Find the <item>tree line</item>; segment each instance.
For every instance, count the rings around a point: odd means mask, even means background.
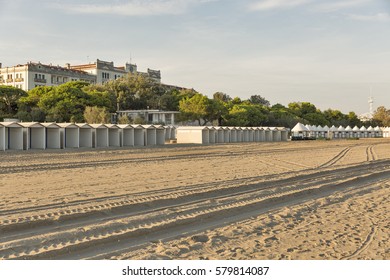
[[[322,111],[309,102],[292,102],[285,106],[279,103],[272,105],[265,98],[258,94],[253,95],[248,99],[243,100],[238,97],[231,98],[227,93],[217,92],[210,98],[192,89],[183,89],[161,84],[143,75],[129,74],[121,78],[106,83],[102,85],[92,85],[85,82],[75,81],[56,86],[39,86],[27,92],[17,88],[6,86],[0,86],[0,120],[7,118],[17,118],[23,121],[73,122],[106,123],[110,122],[110,114],[123,110],[155,109],[173,111],[180,111],[179,121],[193,121],[200,125],[211,124],[225,126],[277,126],[292,127],[298,122],[314,125],[357,126],[368,125],[390,126],[390,110],[382,106],[377,109],[372,120],[363,124],[354,112],[345,114],[338,110],[330,109]],[[141,123],[146,121],[141,119],[132,120],[127,117],[120,118],[119,123]]]

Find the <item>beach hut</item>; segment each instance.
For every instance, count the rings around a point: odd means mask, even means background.
[[[336,139],[340,138],[338,131],[338,130],[333,124],[329,129],[329,133],[328,137],[331,139]]]
[[[375,136],[376,137],[383,137],[383,133],[381,129],[380,130],[379,126],[377,126],[374,128]]]
[[[307,127],[300,123],[298,123],[291,129],[292,135],[292,139],[303,139],[309,136],[310,135],[310,131]]]
[[[0,123],[5,129],[4,137],[5,139],[4,143],[5,149],[16,150],[23,150],[24,147],[23,142],[23,127],[19,124],[15,122],[4,122]]]
[[[224,142],[226,143],[230,143],[231,141],[230,142],[231,129],[230,131],[229,127],[223,127],[224,135]]]
[[[254,142],[260,142],[260,127],[255,127],[253,128],[254,130]]]
[[[76,123],[79,129],[79,148],[92,148],[93,146],[93,128],[89,124],[83,123]]]
[[[218,143],[224,143],[224,131],[222,127],[218,126],[217,126],[213,128],[215,129],[215,131],[216,139],[215,137],[215,142]]]
[[[177,127],[175,126],[171,126],[171,134],[170,139],[173,140],[177,138],[176,134],[177,130]]]
[[[345,137],[348,138],[353,138],[353,133],[352,128],[348,125],[345,129]]]
[[[106,124],[106,126],[108,129],[108,146],[111,147],[119,147],[121,146],[120,133],[120,128],[115,124]]]
[[[280,127],[276,128],[280,131],[280,137],[281,137],[280,141],[288,141],[288,129],[284,127]]]
[[[390,136],[390,127],[385,127],[381,129],[382,131],[382,136],[385,138],[389,138]]]
[[[326,125],[323,127],[324,136],[325,138],[329,138],[329,132],[330,128]]]
[[[242,127],[235,127],[236,133],[236,142],[243,142],[243,132],[241,128]]]
[[[212,144],[216,143],[217,134],[216,130],[213,126],[209,126],[207,127],[209,131],[209,143]]]
[[[109,147],[109,136],[108,127],[104,124],[90,124],[90,125],[92,128],[92,134],[93,146],[94,148]]]
[[[266,128],[264,127],[259,127],[259,141],[261,142],[265,142],[266,136],[265,137],[265,132]]]
[[[165,143],[165,131],[164,126],[160,125],[154,125],[156,129],[156,145],[164,145]]]
[[[58,123],[56,124],[60,126],[60,131],[61,147],[62,149],[67,148],[79,148],[79,126],[73,123]]]
[[[352,134],[354,138],[360,138],[360,129],[359,127],[355,125],[352,129]]]
[[[277,129],[279,128],[273,127],[271,127],[269,128],[272,133],[272,140],[270,141],[275,142],[280,142],[281,140],[281,132]]]
[[[32,149],[44,149],[46,148],[45,139],[45,127],[39,123],[35,122],[21,122],[19,123],[23,128],[23,145],[25,150]]]
[[[46,140],[45,138],[46,148],[49,149],[61,149],[61,134],[60,130],[61,128],[58,124],[54,123],[41,123],[45,128],[45,134]]]
[[[373,127],[371,126],[370,125],[367,129],[367,136],[368,138],[372,138],[375,137],[375,131]]]
[[[265,142],[272,142],[273,140],[273,132],[270,127],[266,127],[265,130]]]
[[[6,147],[5,142],[5,129],[4,124],[3,126],[0,122],[0,151],[5,151]]]
[[[255,140],[255,128],[253,127],[247,127],[248,131],[248,142],[254,142]]]
[[[156,127],[153,125],[141,125],[141,126],[144,130],[145,140],[145,146],[152,146],[156,145]]]
[[[368,138],[368,134],[367,130],[365,126],[362,126],[360,129],[360,137],[364,138]]]
[[[340,125],[338,128],[338,135],[341,136],[339,137],[343,139],[346,138],[346,134],[345,129],[344,127]]]
[[[249,142],[249,128],[247,127],[241,127],[242,133],[242,142]]]
[[[172,126],[164,126],[165,134],[165,141],[168,141],[172,139],[171,136],[171,132]]]
[[[120,135],[120,145],[123,147],[130,147],[134,146],[134,128],[129,124],[121,124],[117,125],[119,127]]]
[[[232,143],[236,143],[237,141],[237,131],[235,127],[228,127],[228,128],[230,132],[230,142]]]
[[[209,134],[209,128],[204,126],[179,126],[177,129],[177,143],[185,143],[204,144],[208,144],[210,139]]]
[[[130,125],[133,127],[134,131],[134,146],[145,146],[145,135],[144,128],[140,125]]]

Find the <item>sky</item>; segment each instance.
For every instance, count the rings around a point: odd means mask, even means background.
[[[329,108],[340,110],[345,113],[352,111],[361,114],[369,111],[368,97],[374,97],[374,109],[379,106],[390,107],[390,0],[136,0],[33,0],[0,0],[0,24],[2,32],[0,36],[0,61],[4,67],[17,65],[31,61],[57,65],[89,63],[98,60],[113,61],[116,66],[122,66],[127,62],[135,63],[140,71],[145,71],[149,68],[161,71],[163,83],[192,88],[211,97],[216,92],[223,92],[231,96],[246,99],[258,93],[274,104],[279,103],[286,105],[291,102],[311,102],[323,111]]]

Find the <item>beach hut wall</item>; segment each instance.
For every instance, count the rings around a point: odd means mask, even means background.
[[[237,141],[237,129],[234,127],[229,127],[230,133],[230,142],[232,143],[236,143]]]
[[[273,134],[271,130],[269,129],[271,128],[266,128],[265,131],[265,141],[268,142],[272,142],[273,140]]]
[[[5,127],[5,149],[14,150],[23,150],[24,146],[23,139],[23,127],[17,123],[15,122],[4,122],[0,124]]]
[[[144,128],[142,126],[138,125],[132,125],[132,126],[134,130],[134,146],[145,146],[145,135]]]
[[[121,142],[120,138],[121,138],[120,130],[121,130],[117,125],[113,124],[106,124],[106,125],[108,129],[108,139],[109,137],[108,146],[111,147],[119,147],[121,146]]]
[[[249,131],[247,127],[241,127],[242,133],[242,142],[249,142]]]
[[[217,134],[215,128],[211,126],[210,126],[208,127],[207,127],[209,131],[209,143],[212,144],[216,143]]]
[[[203,126],[182,126],[177,128],[177,143],[185,143],[204,144],[208,144],[209,142],[209,130],[207,127]]]
[[[165,143],[165,130],[163,126],[155,126],[156,128],[156,144],[159,145],[164,145]]]
[[[39,123],[35,122],[21,122],[19,123],[23,128],[23,146],[25,150],[32,149],[44,149],[46,148],[45,137],[45,127]]]
[[[61,148],[79,148],[79,128],[76,124],[68,123],[57,123],[60,127]]]
[[[61,127],[58,124],[54,123],[41,123],[45,128],[45,134],[46,140],[45,138],[46,148],[49,149],[61,149],[61,135],[60,131]]]
[[[123,147],[130,147],[134,146],[134,129],[131,125],[125,124],[120,124],[117,126],[121,129],[119,129],[120,133],[120,145]]]
[[[6,147],[5,146],[5,128],[4,126],[0,124],[0,151],[5,151]]]
[[[142,128],[143,126],[145,137],[145,146],[152,146],[156,145],[156,129],[154,125],[141,125]]]
[[[93,147],[95,148],[108,147],[109,145],[109,137],[108,128],[106,125],[102,124],[89,124],[92,126],[93,130]]]
[[[224,135],[224,142],[226,143],[230,143],[231,130],[227,127],[223,127]]]
[[[224,132],[222,127],[216,126],[218,127],[214,127],[216,132],[216,143],[224,143]]]
[[[164,126],[165,134],[165,140],[167,141],[172,139],[171,136],[171,131],[172,127],[170,126]]]
[[[248,141],[250,142],[254,142],[255,140],[255,131],[253,127],[248,127],[248,133],[249,137]]]
[[[84,123],[79,123],[81,124],[76,124],[79,128],[79,148],[92,148],[93,146],[93,131],[92,133],[93,128],[88,124]]]
[[[234,128],[236,129],[236,142],[243,142],[243,130],[239,127]]]

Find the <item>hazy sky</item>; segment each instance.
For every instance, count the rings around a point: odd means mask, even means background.
[[[63,0],[0,0],[0,25],[2,29],[0,40],[0,60],[4,67],[34,61],[63,65],[68,62],[75,65],[90,62],[98,59],[112,61],[119,66],[130,61],[137,64],[139,70],[144,71],[148,68],[161,70],[163,83],[193,88],[211,97],[214,92],[219,91],[245,99],[254,94],[260,94],[272,102],[286,104],[295,101],[309,101],[323,110],[328,108],[339,109],[345,113],[352,110],[359,114],[367,112],[371,86],[375,109],[379,104],[390,108],[390,0],[133,0]]]

